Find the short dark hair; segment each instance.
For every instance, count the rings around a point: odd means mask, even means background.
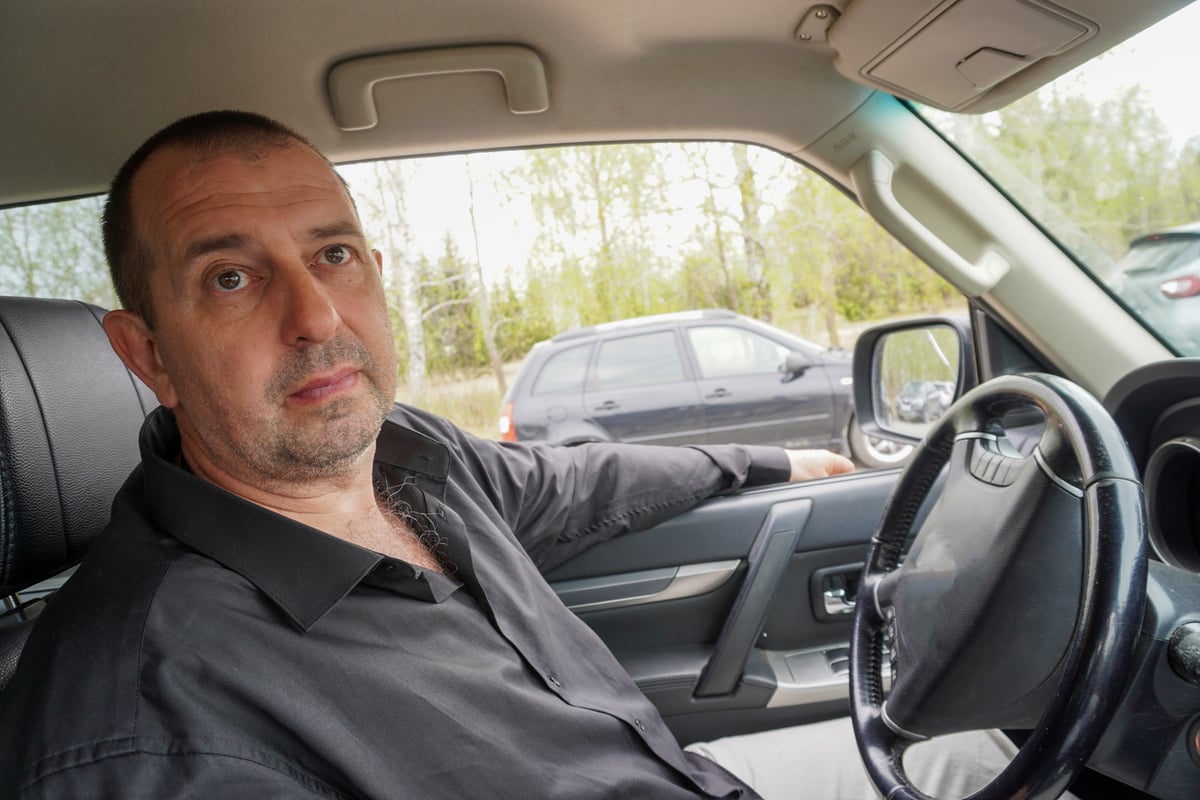
[[[255,113],[232,110],[220,110],[201,113],[179,119],[151,136],[122,165],[112,182],[103,213],[102,228],[104,248],[115,290],[122,306],[138,314],[153,328],[154,320],[149,284],[150,262],[144,245],[138,240],[133,218],[131,186],[137,173],[152,154],[165,147],[172,146],[191,150],[202,160],[230,152],[253,161],[270,149],[282,149],[299,143],[325,158],[306,138],[279,122]]]

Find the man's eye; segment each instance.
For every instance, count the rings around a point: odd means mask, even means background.
[[[240,270],[227,270],[216,275],[213,281],[214,287],[220,291],[229,292],[242,288],[246,282],[246,275]]]
[[[323,263],[334,265],[340,265],[349,261],[352,256],[352,251],[347,247],[343,245],[333,245],[322,249],[319,260]]]

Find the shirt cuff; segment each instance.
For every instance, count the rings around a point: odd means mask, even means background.
[[[758,445],[746,445],[745,448],[750,457],[750,465],[744,486],[748,487],[789,482],[791,478],[791,464],[786,452],[783,448]]]

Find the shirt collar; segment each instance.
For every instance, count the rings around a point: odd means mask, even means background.
[[[155,522],[181,542],[246,578],[277,604],[293,624],[306,632],[383,560],[383,556],[283,516],[233,494],[175,465],[180,453],[180,437],[173,412],[160,406],[148,416],[139,437],[145,480],[145,501]],[[438,496],[443,495],[449,460],[448,448],[434,440],[389,420],[385,422],[377,443],[376,466],[386,465],[412,475]]]

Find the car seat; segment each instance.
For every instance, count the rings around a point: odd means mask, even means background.
[[[80,301],[0,297],[0,597],[5,599],[0,615],[0,690],[12,676],[28,633],[43,601],[21,597],[22,590],[59,574],[78,561],[108,521],[112,499],[139,460],[138,433],[146,414],[158,404],[152,392],[127,370],[112,350],[100,323],[105,310]]]

